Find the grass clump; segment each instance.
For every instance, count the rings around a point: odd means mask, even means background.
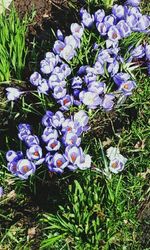
[[[7,81],[8,81],[12,78],[18,79],[21,80],[22,78],[23,70],[25,66],[27,53],[28,53],[28,49],[26,45],[26,36],[29,23],[31,20],[26,14],[21,21],[16,10],[14,6],[10,8],[10,12],[8,14],[5,10],[0,16],[0,82]]]

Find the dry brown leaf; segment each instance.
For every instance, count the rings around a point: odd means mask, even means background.
[[[33,228],[29,228],[27,233],[29,238],[32,239],[36,233],[36,227],[31,227]]]
[[[5,10],[3,9],[8,9],[9,5],[11,4],[12,0],[0,0],[0,14]]]
[[[147,172],[144,172],[138,173],[138,176],[140,176],[144,178],[145,179],[147,174],[150,174],[150,168],[149,168],[145,171]]]
[[[102,142],[103,147],[111,145],[112,141],[110,138],[106,137],[106,140]]]
[[[134,148],[139,149],[144,149],[145,147],[145,139],[140,141],[139,141],[135,144]]]

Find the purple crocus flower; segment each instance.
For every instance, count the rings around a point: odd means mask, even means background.
[[[19,90],[19,89],[12,87],[8,87],[7,89],[6,87],[7,94],[6,92],[7,100],[10,101],[14,101],[18,99],[18,97],[19,99],[21,95],[25,93],[25,92]]]
[[[50,62],[55,66],[60,62],[61,62],[60,58],[57,54],[56,56],[53,52],[47,52],[45,56],[45,59],[49,62]]]
[[[84,77],[84,80],[86,84],[90,84],[89,83],[97,80],[97,76],[95,74],[91,73],[87,73]]]
[[[82,37],[84,30],[84,28],[80,25],[77,23],[72,23],[70,29],[71,27],[71,31],[73,35],[73,36],[80,39]]]
[[[148,75],[150,75],[150,45],[146,44],[145,47],[145,54],[147,63]]]
[[[73,77],[71,85],[72,89],[81,89],[82,87],[82,81],[81,77],[77,76],[78,77]]]
[[[133,81],[128,81],[124,82],[120,85],[119,90],[121,90],[125,96],[128,96],[132,94],[132,90],[136,87],[136,83]]]
[[[112,26],[114,26],[116,22],[116,17],[112,14],[105,16],[104,21],[104,22],[107,26],[109,28]]]
[[[119,72],[121,73],[117,73],[113,78],[114,82],[119,86],[124,82],[128,81],[130,79],[130,75],[127,73]]]
[[[119,22],[118,23],[116,26],[119,31],[120,34],[122,38],[129,36],[131,34],[131,30],[128,24],[123,20],[122,20]]]
[[[69,146],[66,147],[65,152],[65,156],[66,158],[69,162],[70,163],[74,165],[76,165],[76,161],[79,156],[80,156],[82,151],[81,152],[81,148],[77,148],[79,147],[69,145]]]
[[[67,145],[72,145],[79,146],[81,142],[81,138],[80,138],[75,134],[71,132],[66,132],[68,133],[65,133],[63,137],[63,141],[64,145],[69,146]]]
[[[94,15],[95,19],[95,22],[101,23],[103,20],[105,16],[105,11],[102,9],[100,9],[96,11]]]
[[[60,69],[64,76],[64,78],[68,77],[71,73],[72,72],[70,67],[65,63],[63,63],[60,65]]]
[[[75,113],[74,117],[74,121],[79,123],[80,125],[83,129],[87,126],[89,119],[88,115],[84,112],[86,111],[81,110],[79,111],[76,113]]]
[[[38,87],[39,88],[37,88],[39,93],[47,94],[48,90],[49,92],[49,87],[48,83],[46,79],[42,79]]]
[[[145,53],[146,59],[150,61],[150,45],[148,44],[146,44],[145,47]]]
[[[94,15],[92,15],[85,10],[86,11],[82,12],[82,19],[81,23],[86,27],[89,28],[93,25],[94,21]]]
[[[101,36],[105,36],[107,34],[109,27],[106,23],[102,22],[100,23],[96,23],[97,30],[98,30]]]
[[[64,59],[64,60],[68,62],[69,61],[76,55],[76,51],[75,50],[72,46],[73,45],[68,44],[63,48],[65,49],[61,50],[60,55],[60,57]]]
[[[77,74],[78,75],[80,76],[85,74],[86,72],[86,70],[87,66],[83,65],[85,66],[81,66],[78,71]]]
[[[77,165],[79,169],[84,170],[89,169],[91,166],[91,156],[87,154],[82,153],[81,155],[77,157],[76,164]]]
[[[117,75],[119,68],[119,64],[117,60],[114,60],[113,63],[109,64],[107,69],[109,73],[111,73],[112,78],[116,73]]]
[[[80,42],[79,38],[76,38],[72,35],[68,35],[70,36],[66,36],[64,41],[66,45],[71,45],[73,49],[79,48],[80,46]]]
[[[23,130],[30,130],[31,132],[31,126],[29,124],[25,123],[20,123],[18,126],[18,128],[19,132]]]
[[[140,4],[141,0],[127,0],[126,3],[127,4],[131,6],[136,7]]]
[[[128,25],[131,29],[132,30],[136,30],[138,25],[138,17],[134,14],[130,15],[127,15],[126,17],[126,21]]]
[[[36,168],[35,164],[31,161],[30,161],[27,159],[22,159],[18,161],[17,166],[17,176],[22,179],[27,179],[31,174],[35,173],[36,169]]]
[[[63,41],[64,39],[64,37],[62,31],[59,29],[57,29],[57,32],[56,32],[58,40]]]
[[[37,72],[34,72],[30,77],[30,83],[35,86],[38,86],[40,83],[42,79],[41,75]]]
[[[67,90],[66,89],[62,87],[56,86],[54,89],[54,93],[53,94],[54,98],[58,100],[64,97],[65,97]]]
[[[126,158],[120,154],[117,155],[117,156],[111,159],[110,160],[109,169],[111,172],[116,174],[120,172],[124,169],[125,163],[127,162],[127,158]]]
[[[78,99],[79,99],[79,95],[81,90],[79,89],[74,89],[73,92],[73,96]],[[74,101],[76,101],[75,99]]]
[[[42,159],[42,148],[38,145],[32,145],[28,150],[27,148],[26,154],[27,158],[31,161],[33,161],[35,165],[39,165],[43,163],[44,159],[43,157]]]
[[[97,61],[101,63],[103,66],[104,62],[111,63],[112,63],[114,59],[114,58],[111,57],[108,49],[103,49],[103,51],[102,49],[98,55],[97,60]]]
[[[112,8],[112,14],[119,19],[125,18],[124,17],[125,13],[125,9],[124,6],[115,4]]]
[[[54,44],[53,49],[54,53],[60,55],[61,51],[65,48],[65,43],[59,40],[56,40]]]
[[[62,133],[71,132],[78,135],[79,136],[81,135],[83,131],[82,127],[78,121],[74,121],[70,119],[66,119],[62,124]]]
[[[108,35],[109,39],[113,41],[119,41],[117,40],[121,39],[121,37],[119,31],[115,25],[113,25],[109,28]]]
[[[64,111],[70,110],[69,109],[71,105],[72,107],[74,99],[72,95],[66,95],[66,96],[59,100],[58,103],[61,104],[61,108],[60,109]]]
[[[139,19],[141,16],[142,18],[142,14],[141,11],[139,7],[131,7],[133,8],[129,8],[126,10],[127,14],[126,12],[127,16],[134,15]]]
[[[150,25],[150,20],[147,15],[144,15],[140,17],[138,21],[137,26],[136,25],[135,30],[141,32],[141,31],[145,31]]]
[[[30,135],[31,135],[31,130],[29,129],[21,129],[18,134],[19,139],[23,141],[24,140]]]
[[[103,101],[102,106],[105,111],[111,111],[112,110],[114,105],[114,101],[113,101],[115,97],[113,94],[106,94],[104,97]]]
[[[2,197],[4,193],[3,188],[4,187],[0,186],[0,199]]]
[[[95,73],[99,75],[103,75],[104,73],[104,66],[101,62],[97,61],[96,62],[94,65]]]
[[[55,153],[55,154],[52,159],[51,161],[51,165],[48,166],[49,170],[55,172],[59,173],[63,173],[64,169],[67,167],[68,163],[67,159],[61,154],[59,153]]]
[[[49,80],[49,84],[51,84],[53,82],[59,82],[65,79],[64,71],[63,73],[61,69],[59,68],[61,67],[56,66],[58,67],[54,67],[56,68],[54,69],[52,74],[50,75]]]
[[[51,152],[52,151],[58,151],[59,150],[61,145],[60,146],[60,142],[56,139],[50,139],[48,142],[47,146],[46,147],[47,150]]]
[[[79,95],[79,97],[83,104],[86,104],[84,105],[88,106],[88,108],[92,109],[96,109],[100,104],[101,106],[102,101],[98,94],[93,92],[87,91],[81,91]]]
[[[33,145],[38,145],[39,143],[39,138],[35,135],[30,135],[26,137],[25,138],[24,140],[27,146],[30,147]]]
[[[8,162],[7,167],[10,172],[14,175],[17,176],[17,164],[19,160],[17,159],[18,160],[14,160],[10,162]]]
[[[115,48],[118,47],[118,41],[112,41],[108,39],[106,41],[106,47],[107,49],[111,47]]]
[[[59,87],[63,88],[66,87],[66,81],[65,80],[61,80],[61,82],[59,78],[57,81],[50,81],[50,78],[49,80],[49,84],[50,88],[54,90],[55,87]]]
[[[42,121],[42,125],[46,127],[51,125],[51,120],[54,114],[54,113],[50,111],[46,111],[46,114],[43,116]]]
[[[138,46],[130,52],[131,57],[134,58],[141,58],[145,56],[145,50],[143,45],[140,45]]]
[[[61,111],[57,111],[51,118],[51,125],[55,128],[60,128],[65,119],[63,113]]]
[[[105,92],[104,91],[104,90],[106,86],[104,82],[100,82],[96,81],[98,82],[94,81],[96,82],[91,82],[88,86],[88,91],[96,93],[99,95]]]
[[[43,132],[42,136],[42,140],[47,143],[48,143],[50,139],[57,139],[58,137],[58,133],[56,129],[52,129],[51,127],[46,127]]]
[[[55,65],[50,61],[45,59],[41,61],[40,64],[40,69],[42,73],[46,74],[50,74],[53,70]]]
[[[99,46],[99,44],[95,42],[93,45],[93,50],[98,50]]]
[[[12,150],[9,150],[6,154],[6,158],[8,162],[17,161],[23,158],[23,153],[20,151],[16,152]]]

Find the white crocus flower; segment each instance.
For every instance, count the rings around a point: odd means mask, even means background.
[[[120,154],[120,152],[118,148],[114,147],[110,147],[107,151],[106,154],[110,161],[109,168],[110,171],[114,173],[118,173],[122,171],[123,170],[125,165],[127,161],[127,158],[126,158]]]

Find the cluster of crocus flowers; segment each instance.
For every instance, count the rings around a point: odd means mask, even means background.
[[[20,140],[24,142],[27,147],[26,153],[25,157],[22,151],[15,152],[14,150],[9,150],[6,155],[6,158],[8,162],[8,170],[13,174],[18,177],[22,179],[27,179],[31,174],[35,173],[36,169],[37,166],[42,164],[44,162],[44,158],[42,156],[42,149],[39,144],[39,140],[37,136],[32,134],[30,125],[28,124],[19,124],[18,129],[19,131],[18,136]]]
[[[42,119],[42,125],[45,127],[42,135],[40,139],[36,135],[32,134],[31,128],[29,124],[19,124],[18,129],[19,131],[18,136],[20,140],[24,142],[27,148],[25,154],[20,151],[16,152],[12,150],[9,150],[6,155],[6,158],[8,162],[8,170],[14,175],[22,179],[27,179],[31,174],[35,173],[37,166],[42,165],[42,164],[46,165],[51,172],[63,173],[66,168],[73,171],[77,169],[85,170],[91,167],[91,157],[87,154],[85,154],[81,146],[81,137],[82,133],[88,129],[88,116],[82,109],[73,116],[69,118],[65,118],[62,112],[58,110],[55,114],[48,110]],[[44,148],[40,147],[40,142],[42,146],[44,141],[45,146]]]
[[[60,103],[60,110],[68,110],[73,105],[79,106],[83,104],[89,109],[103,108],[106,111],[110,111],[118,101],[118,97],[131,95],[136,85],[136,84],[128,73],[127,82],[124,78],[119,84],[114,81],[118,76],[118,74],[123,75],[127,74],[127,73],[122,71],[122,64],[126,63],[126,61],[121,54],[121,49],[119,46],[119,41],[129,36],[133,32],[148,32],[148,28],[150,23],[150,17],[142,14],[138,5],[139,1],[128,1],[123,5],[114,5],[110,14],[106,15],[105,11],[102,9],[97,10],[94,14],[91,14],[86,10],[82,8],[80,12],[81,18],[81,24],[74,23],[70,25],[71,34],[65,37],[60,30],[57,30],[57,39],[54,44],[53,48],[53,52],[46,53],[45,59],[41,61],[40,65],[41,73],[35,72],[30,76],[30,83],[37,87],[38,92],[53,96],[57,103]],[[77,65],[77,70],[72,70],[69,65],[73,57],[77,56],[77,49],[80,49],[85,29],[89,29],[90,32],[95,32],[95,26],[97,29],[97,36],[101,36],[104,41],[104,48],[99,44],[94,44],[93,49],[97,55],[96,61],[93,62],[93,65]],[[130,51],[130,57],[127,62],[131,62],[132,59],[138,57],[139,52],[138,48],[133,48]],[[148,45],[145,45],[145,57],[149,62],[149,49]],[[114,83],[110,86],[110,80]],[[109,74],[109,81],[106,80]],[[149,63],[147,63],[148,67],[149,69]]]
[[[137,48],[132,48],[131,46],[130,51],[130,56],[127,61],[128,62],[130,63],[131,62],[135,64],[137,64],[147,66],[148,74],[149,76],[150,74],[150,45],[146,43],[145,44],[141,44],[136,47]]]
[[[88,129],[87,125],[88,123],[88,117],[86,113],[82,110],[74,114],[76,115],[66,119],[61,111],[57,111],[54,115],[51,111],[47,111],[42,120],[42,123],[45,128],[42,135],[42,140],[46,145],[45,147],[48,152],[45,158],[46,163],[50,171],[59,173],[63,173],[65,168],[72,170],[80,169],[82,170],[90,168],[91,164],[91,157],[87,154],[84,153],[81,147],[81,137],[82,133]]]

